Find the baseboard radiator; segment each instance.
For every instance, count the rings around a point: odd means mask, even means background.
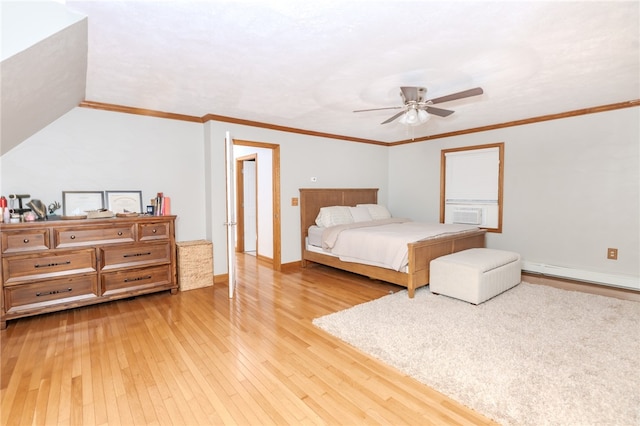
[[[630,276],[626,275],[610,274],[588,271],[558,266],[525,261],[522,261],[522,268],[523,272],[528,272],[552,277],[569,279],[591,283],[638,290],[640,290],[640,277]]]

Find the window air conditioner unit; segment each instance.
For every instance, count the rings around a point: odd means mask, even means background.
[[[468,207],[458,207],[453,210],[452,223],[465,224],[478,225],[482,224],[482,208]]]

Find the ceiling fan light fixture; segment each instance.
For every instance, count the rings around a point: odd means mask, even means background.
[[[414,108],[410,108],[406,113],[402,115],[399,121],[401,124],[411,126],[416,126],[424,123],[430,119],[429,114],[425,111],[420,109]]]
[[[430,116],[426,111],[421,109],[421,110],[418,111],[418,119],[420,123],[424,123],[429,120]]]
[[[404,116],[404,118],[406,122],[406,124],[410,125],[414,125],[419,124],[418,115],[416,110],[412,108],[408,110]]]

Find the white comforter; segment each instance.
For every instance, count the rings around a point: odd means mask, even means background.
[[[369,222],[362,222],[336,226],[327,228],[323,231],[322,243],[324,248],[344,261],[355,262],[382,267],[399,271],[405,270],[408,263],[408,243],[478,229],[477,227],[468,225],[413,222],[406,219],[393,218]]]

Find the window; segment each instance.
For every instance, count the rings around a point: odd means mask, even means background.
[[[477,225],[491,232],[502,232],[502,207],[504,152],[504,143],[492,144],[441,150],[441,182],[440,223],[460,223]]]

